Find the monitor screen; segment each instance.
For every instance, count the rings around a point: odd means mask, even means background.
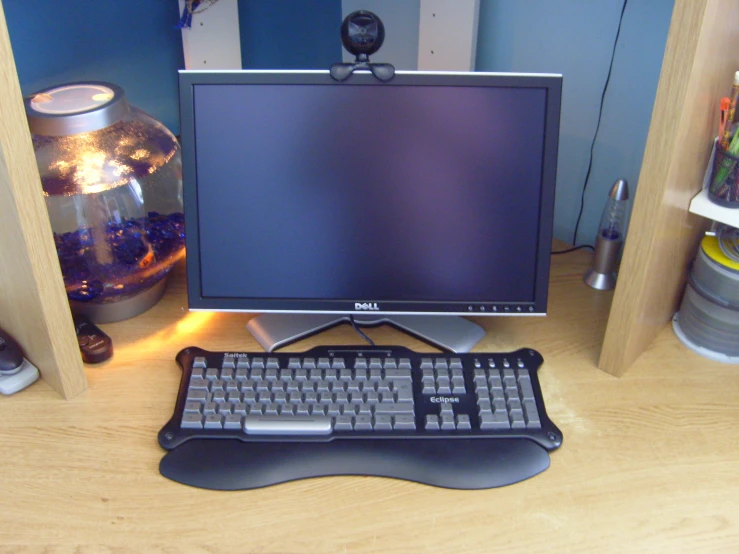
[[[182,71],[180,81],[189,304],[194,309],[282,312],[352,313],[369,309],[382,313],[413,314],[544,314],[546,309],[550,259],[561,89],[560,75],[398,72],[392,81],[382,84],[370,74],[356,74],[341,84],[322,71],[285,72],[267,71],[202,72]]]

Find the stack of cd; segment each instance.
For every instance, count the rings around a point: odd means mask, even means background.
[[[737,229],[724,228],[715,236],[706,236],[702,241],[692,269],[679,312],[673,318],[673,328],[678,338],[687,346],[701,355],[712,359],[730,363],[739,363],[739,256],[736,255],[739,245]]]

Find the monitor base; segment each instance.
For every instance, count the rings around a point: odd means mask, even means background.
[[[484,328],[459,316],[381,315],[362,314],[354,316],[354,323],[360,326],[374,326],[385,324],[393,326],[421,340],[448,352],[459,353],[469,352],[485,334]],[[269,313],[253,317],[247,325],[247,329],[268,353],[277,349],[342,323],[351,323],[349,315],[335,314],[275,314]]]

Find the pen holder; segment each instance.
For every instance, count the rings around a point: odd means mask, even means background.
[[[734,208],[739,209],[739,157],[734,156],[725,150],[717,146],[715,152],[708,191],[708,196],[711,201],[719,205],[729,208]]]

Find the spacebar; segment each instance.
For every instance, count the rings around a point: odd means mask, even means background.
[[[318,435],[329,434],[332,432],[331,417],[311,416],[250,416],[245,417],[244,424],[244,433],[252,435]]]

